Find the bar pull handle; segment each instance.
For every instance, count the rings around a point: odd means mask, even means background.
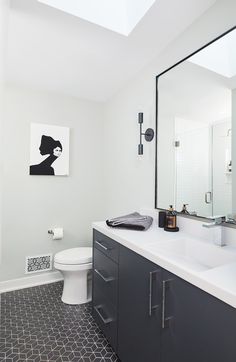
[[[171,319],[171,317],[166,318],[165,316],[166,310],[166,291],[169,286],[172,279],[170,279],[162,281],[163,288],[162,291],[162,329],[164,329],[167,321]]]
[[[109,318],[104,318],[99,309],[102,309],[102,305],[97,305],[99,306],[94,306],[94,308],[100,318],[104,324],[108,324],[112,322],[113,320],[114,319],[107,317]]]
[[[152,298],[153,282],[153,275],[154,275],[160,272],[160,270],[154,270],[156,271],[151,271],[149,274],[149,314],[150,318],[152,316],[152,312],[153,310],[158,308],[159,307],[158,303],[157,305],[153,305],[152,302]]]
[[[110,282],[114,280],[114,277],[105,277],[99,270],[95,269],[94,268],[95,273],[100,276],[103,280],[104,281],[107,283],[108,282]]]
[[[95,243],[101,247],[105,250],[107,251],[109,249],[101,243],[99,241],[95,240]]]
[[[209,191],[210,192],[206,192],[205,195],[205,202],[206,204],[210,204],[212,200],[212,193]]]

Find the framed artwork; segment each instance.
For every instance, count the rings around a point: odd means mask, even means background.
[[[29,171],[30,175],[40,175],[63,176],[69,175],[69,128],[65,127],[36,123],[32,123],[31,126],[30,153],[30,164]]]

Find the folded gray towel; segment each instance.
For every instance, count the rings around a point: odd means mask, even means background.
[[[142,230],[140,231],[147,230],[152,225],[153,219],[152,217],[139,214],[138,212],[133,212],[133,213],[115,218],[107,220],[106,221],[107,225],[111,227],[125,228],[135,230]]]

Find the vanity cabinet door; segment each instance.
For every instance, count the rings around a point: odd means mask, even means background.
[[[119,269],[119,291],[118,304],[119,308],[118,319],[118,355],[122,362],[160,362],[161,322],[161,268],[130,250],[124,247],[120,246]]]
[[[93,256],[93,277],[92,300],[92,313],[95,320],[100,327],[109,342],[115,351],[117,350],[117,310],[118,288],[118,264],[113,260],[115,255],[118,255],[119,244],[112,240],[95,231],[94,233]],[[105,246],[105,250],[103,246]]]
[[[163,314],[162,333],[162,362],[236,362],[236,310],[232,307],[176,276],[164,270],[163,271],[163,301],[162,310]]]

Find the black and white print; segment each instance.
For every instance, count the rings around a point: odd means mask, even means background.
[[[64,127],[49,125],[37,123],[31,123],[31,133],[30,156],[30,175],[41,175],[64,176],[69,174],[69,127]]]

